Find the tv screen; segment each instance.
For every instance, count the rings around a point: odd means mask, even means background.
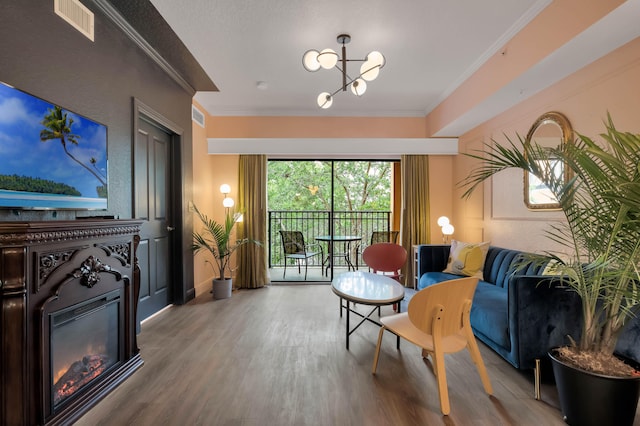
[[[105,210],[107,206],[108,183],[107,168],[107,130],[106,126],[0,82],[0,208],[96,210]]]

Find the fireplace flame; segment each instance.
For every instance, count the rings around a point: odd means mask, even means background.
[[[56,380],[53,389],[54,406],[58,404],[105,371],[112,363],[109,356],[102,354],[86,355],[81,360],[73,362],[69,368]]]
[[[87,344],[83,351],[73,350],[73,347],[68,347],[69,353],[62,354],[58,353],[56,365],[58,368],[53,374],[53,384],[57,383],[60,379],[71,367],[78,359],[77,357],[81,354],[103,354],[107,352],[106,345],[104,344]]]

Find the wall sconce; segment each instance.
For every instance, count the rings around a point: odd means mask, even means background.
[[[443,238],[443,243],[448,244],[449,242],[450,237],[454,232],[454,228],[451,224],[448,217],[444,216],[442,216],[438,218],[437,223],[439,227],[440,225]]]

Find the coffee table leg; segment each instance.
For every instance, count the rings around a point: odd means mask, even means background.
[[[348,305],[349,303],[347,300],[346,317],[346,349],[349,350],[349,343],[350,325],[350,309]]]
[[[396,345],[398,351],[400,348],[400,339],[399,335],[396,335],[397,339],[397,343]],[[397,313],[399,314],[401,311],[401,302],[400,300],[397,304]]]

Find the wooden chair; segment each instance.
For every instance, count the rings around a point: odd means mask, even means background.
[[[413,296],[409,303],[407,312],[381,318],[382,324],[374,357],[372,373],[376,372],[384,330],[388,330],[397,335],[422,348],[423,358],[431,355],[435,374],[437,379],[441,410],[444,415],[450,414],[450,407],[444,359],[444,354],[458,352],[466,347],[477,369],[486,392],[492,394],[492,386],[470,325],[470,311],[475,290],[478,280],[475,276],[448,281],[430,286],[420,291]]]
[[[402,276],[401,269],[405,264],[407,259],[407,251],[400,245],[388,242],[383,243],[377,243],[366,247],[363,253],[363,260],[374,273],[381,273],[392,278],[400,282]]]
[[[324,271],[324,252],[322,246],[319,244],[306,244],[302,232],[298,231],[287,231],[281,230],[280,233],[285,257],[283,279],[284,279],[286,275],[287,259],[294,259],[297,264],[299,273],[301,272],[300,263],[303,260],[305,267],[305,275],[304,279],[306,280],[307,276],[308,261],[309,259],[319,255]]]

